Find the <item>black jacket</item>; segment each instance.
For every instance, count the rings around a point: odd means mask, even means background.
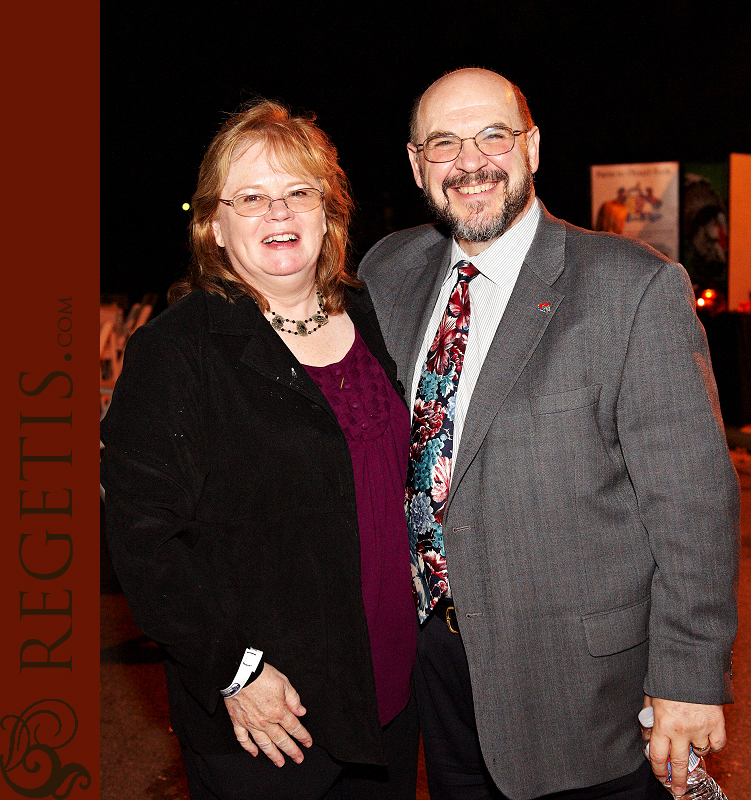
[[[173,725],[182,742],[201,752],[231,752],[240,750],[219,690],[230,684],[247,645],[262,649],[267,662],[286,674],[308,712],[301,720],[316,742],[344,761],[383,763],[373,672],[361,589],[359,541],[354,481],[348,444],[328,401],[249,298],[233,303],[196,290],[134,333],[128,345],[123,370],[102,427],[106,525],[111,558],[138,625],[167,651],[166,669]],[[396,387],[395,366],[387,352],[366,290],[351,293],[348,315]]]

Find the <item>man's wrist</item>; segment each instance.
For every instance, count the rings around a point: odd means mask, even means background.
[[[224,689],[220,690],[221,696],[225,699],[232,697],[254,680],[261,674],[264,665],[263,652],[250,647],[246,649],[241,661],[241,663],[231,684]]]

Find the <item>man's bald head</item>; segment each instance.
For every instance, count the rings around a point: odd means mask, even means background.
[[[534,125],[527,101],[518,86],[494,71],[480,68],[464,68],[447,73],[430,85],[416,100],[413,106],[410,119],[410,141],[415,144],[421,143],[420,116],[421,109],[431,98],[446,93],[456,94],[466,92],[468,87],[481,92],[484,88],[492,92],[500,90],[512,93],[519,118],[520,128],[524,130],[530,130]]]

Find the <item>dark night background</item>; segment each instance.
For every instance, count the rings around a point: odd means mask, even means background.
[[[168,286],[184,273],[188,260],[186,233],[189,215],[180,207],[192,194],[202,154],[226,116],[255,95],[283,100],[295,110],[311,110],[337,146],[356,199],[353,262],[385,233],[430,220],[406,160],[407,120],[414,97],[445,71],[464,66],[483,66],[499,71],[522,87],[541,132],[541,165],[536,178],[537,193],[552,214],[589,227],[589,168],[590,164],[672,160],[685,161],[724,161],[730,152],[751,152],[751,5],[747,3],[630,2],[611,7],[599,2],[559,4],[537,0],[515,4],[477,1],[406,4],[369,3],[356,10],[346,3],[252,3],[248,2],[117,4],[102,7],[102,292],[126,294],[132,303],[146,292],[159,292],[161,309]]]

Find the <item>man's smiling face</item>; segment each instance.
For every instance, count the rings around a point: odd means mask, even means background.
[[[411,143],[407,147],[415,179],[438,218],[450,226],[453,233],[468,255],[477,255],[523,216],[534,200],[532,177],[539,164],[539,130],[534,126],[530,131],[519,135],[512,150],[502,155],[485,156],[471,138],[464,142],[459,156],[452,162],[432,163]],[[418,140],[420,144],[434,134],[452,134],[462,138],[471,137],[491,126],[502,126],[515,131],[525,129],[511,84],[496,74],[483,70],[469,69],[453,73],[439,80],[428,89],[421,101],[418,116]]]

